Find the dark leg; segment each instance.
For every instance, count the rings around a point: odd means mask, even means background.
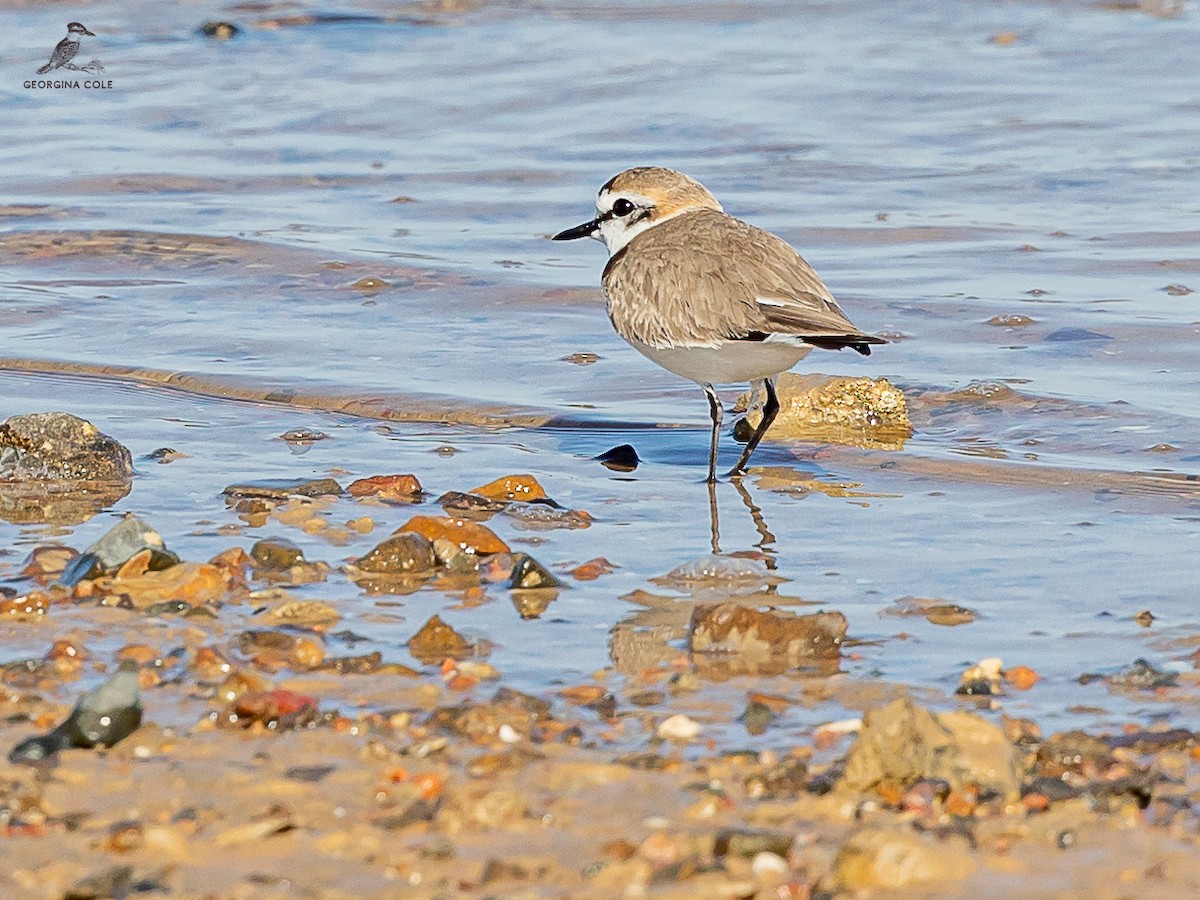
[[[774,420],[780,408],[774,387],[774,378],[765,379],[766,399],[762,411],[762,416],[760,424],[751,437],[735,467],[729,473],[730,477],[738,477],[745,473],[748,461],[764,435]]]
[[[708,398],[710,407],[710,414],[712,421],[712,429],[708,475],[707,482],[711,484],[716,482],[716,469],[719,431],[723,416],[723,406],[712,385],[704,385],[704,389]]]
[[[713,555],[720,555],[719,536],[719,517],[716,493],[716,481],[709,481],[707,484],[709,495],[710,523],[711,527],[711,547]]]

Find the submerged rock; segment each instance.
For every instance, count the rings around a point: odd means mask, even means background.
[[[17,524],[42,523],[76,524],[85,521],[128,494],[133,474],[132,458],[129,450],[85,420],[67,413],[53,412],[13,416],[0,423],[0,517]]]
[[[876,449],[900,449],[913,432],[904,393],[885,379],[834,377],[783,373],[775,385],[781,408],[768,436],[778,439],[818,440]],[[749,409],[747,419],[755,426],[761,418],[761,412],[751,408],[750,394],[739,397],[738,409]]]
[[[101,685],[84,694],[65,721],[47,734],[26,739],[15,746],[9,754],[10,762],[32,764],[39,763],[63,749],[71,747],[82,748],[111,747],[137,729],[141,723],[142,715],[137,664],[130,659],[122,662],[117,672]]]
[[[293,496],[313,497],[327,495],[341,495],[343,490],[336,480],[329,478],[322,479],[266,479],[227,486],[222,493],[231,502],[249,498],[263,499],[282,502]]]
[[[761,611],[732,601],[711,605],[698,605],[694,610],[689,628],[688,648],[695,655],[734,658],[735,667],[770,668],[785,665],[790,667],[813,666],[820,670],[836,669],[847,628],[846,618],[840,612],[824,612],[807,615],[799,615],[782,611]]]

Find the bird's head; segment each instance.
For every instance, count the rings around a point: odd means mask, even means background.
[[[596,201],[597,215],[594,219],[554,235],[553,240],[568,240],[589,237],[604,241],[611,255],[615,254],[639,234],[672,217],[695,209],[721,209],[719,202],[703,185],[681,172],[661,167],[639,167],[625,170],[612,178],[600,190]]]

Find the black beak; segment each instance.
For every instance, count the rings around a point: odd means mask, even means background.
[[[89,36],[96,36],[91,32],[84,28],[82,33]]]
[[[599,228],[601,223],[601,219],[597,218],[571,228],[565,230],[553,236],[552,240],[559,241],[572,240],[592,236]]]

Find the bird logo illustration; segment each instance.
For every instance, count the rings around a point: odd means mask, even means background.
[[[55,47],[47,64],[38,69],[38,74],[43,74],[61,68],[79,71],[104,71],[98,60],[93,60],[86,66],[78,66],[73,62],[78,54],[82,36],[96,36],[79,22],[70,22],[67,27],[67,34]]]

